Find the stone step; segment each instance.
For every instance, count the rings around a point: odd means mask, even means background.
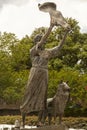
[[[61,124],[62,125],[54,125],[41,127],[33,128],[27,129],[29,128],[23,128],[20,130],[69,130],[66,126]]]

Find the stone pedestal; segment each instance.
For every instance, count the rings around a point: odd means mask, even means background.
[[[41,127],[34,128],[28,129],[24,128],[20,130],[70,130],[63,124],[59,125],[54,125]]]

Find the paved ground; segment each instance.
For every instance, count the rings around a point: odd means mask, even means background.
[[[8,128],[8,130],[12,130],[10,129],[14,128],[14,125],[2,124],[0,124],[0,130],[4,130],[4,128]],[[25,126],[25,129],[29,129],[36,130],[34,129],[38,127],[35,126]],[[69,130],[85,130],[83,129],[77,129],[69,128]],[[46,130],[42,128],[41,130]],[[49,130],[50,127],[48,127],[48,130]],[[37,129],[39,130],[39,128]],[[53,129],[53,128],[52,127],[52,129]],[[50,128],[50,130],[51,130],[51,129]]]

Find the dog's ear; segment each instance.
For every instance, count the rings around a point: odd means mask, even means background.
[[[67,79],[66,83],[68,84],[69,82]]]
[[[59,84],[63,83],[63,82],[62,78],[59,83]]]

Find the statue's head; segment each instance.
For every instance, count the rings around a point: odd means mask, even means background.
[[[36,45],[39,41],[40,43],[40,41],[42,37],[42,35],[41,34],[37,34],[34,38],[34,42]]]
[[[67,93],[71,92],[70,91],[70,88],[68,84],[65,82],[60,82],[60,84],[58,86],[58,91],[57,89],[58,93],[60,92]]]
[[[66,82],[63,82],[62,81],[61,86],[63,90],[64,91],[70,92],[68,91],[70,91],[70,87],[69,86]]]

